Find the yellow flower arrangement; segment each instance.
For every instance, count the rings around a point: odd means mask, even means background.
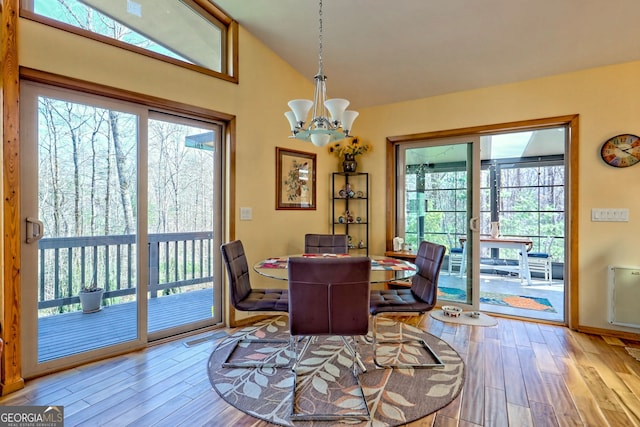
[[[333,144],[329,145],[328,149],[329,153],[334,154],[340,159],[344,159],[345,155],[349,155],[354,156],[366,153],[372,150],[372,146],[368,144],[361,143],[360,139],[356,136],[349,138],[351,139],[346,138]]]

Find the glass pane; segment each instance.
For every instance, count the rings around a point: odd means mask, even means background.
[[[562,166],[552,165],[539,165],[531,166],[531,163],[523,163],[520,167],[512,166],[500,168],[502,186],[498,189],[500,209],[498,213],[503,234],[514,236],[526,236],[534,239],[545,238],[553,233],[558,237],[563,236],[564,206],[564,171]]]
[[[500,225],[502,234],[506,236],[521,236],[525,237],[538,236],[539,230],[539,212],[509,212],[507,213],[503,213],[501,217],[501,223]]]
[[[405,232],[405,242],[415,250],[421,241],[425,240],[447,246],[447,252],[440,276],[438,300],[471,303],[471,281],[466,275],[460,274],[462,256],[459,238],[467,235],[468,214],[466,210],[468,189],[467,180],[467,144],[448,145],[413,148],[405,150],[406,163],[405,167],[405,200],[406,212],[404,228]]]
[[[219,72],[223,72],[222,65],[224,26],[209,16],[205,17],[181,1],[171,0],[138,0],[116,1],[92,0],[33,0],[33,12],[45,17],[153,52]]]
[[[491,213],[489,212],[481,212],[480,215],[480,234],[483,235],[490,235],[491,231],[490,226],[491,228]]]
[[[566,129],[561,127],[482,136],[485,149],[482,164],[483,169],[481,230],[485,237],[481,237],[481,270],[480,309],[492,312],[522,316],[558,320],[563,318],[564,291],[563,274],[564,250],[563,246],[564,226],[564,151],[566,143]],[[488,236],[491,221],[499,221],[500,238],[491,240]],[[551,259],[540,254],[554,252]]]
[[[138,117],[132,114],[46,97],[39,97],[38,112],[38,187],[39,217],[44,225],[44,238],[39,241],[38,348],[38,361],[42,362],[131,340],[137,338],[136,271],[136,173]],[[55,322],[63,315],[65,328],[55,327],[61,322]],[[89,306],[85,300],[93,300],[97,305]]]
[[[214,199],[214,150],[219,136],[214,129],[161,120],[151,119],[149,123],[148,164],[148,197],[149,263],[150,267],[149,282],[149,332],[154,332],[212,318],[213,302],[213,262],[216,248],[213,243]],[[180,310],[183,315],[174,315]]]
[[[505,207],[507,200],[509,210],[538,210],[539,188],[535,187],[514,187],[516,188],[503,187],[500,191],[500,199],[503,205],[501,211],[506,211]]]

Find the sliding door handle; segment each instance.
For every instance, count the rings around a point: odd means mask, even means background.
[[[469,219],[469,226],[470,230],[474,232],[478,232],[479,230],[479,218],[477,217],[473,217]]]
[[[26,217],[26,243],[33,243],[37,241],[43,237],[43,223],[37,219],[30,217]]]

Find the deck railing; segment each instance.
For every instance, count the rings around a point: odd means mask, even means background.
[[[115,235],[106,236],[43,238],[38,243],[39,255],[39,295],[38,308],[65,310],[65,306],[79,304],[78,292],[83,287],[93,283],[104,290],[103,300],[121,297],[124,301],[136,294],[137,270],[136,235]],[[148,289],[150,298],[155,298],[161,293],[171,293],[180,288],[213,281],[213,232],[189,232],[183,233],[149,234],[148,239],[149,278]]]

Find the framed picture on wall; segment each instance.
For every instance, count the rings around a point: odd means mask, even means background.
[[[316,154],[276,147],[276,210],[316,210]]]

